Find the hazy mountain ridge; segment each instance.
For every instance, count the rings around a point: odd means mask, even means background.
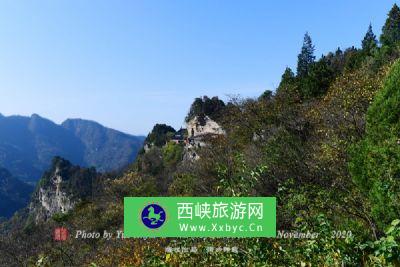
[[[29,182],[34,182],[38,180],[46,169],[50,166],[51,161],[54,156],[60,156],[70,161],[74,164],[82,166],[93,166],[102,171],[108,171],[121,168],[133,161],[138,151],[142,146],[144,138],[130,135],[111,129],[105,127],[95,122],[78,119],[72,119],[66,120],[61,126],[36,114],[34,114],[30,117],[20,116],[0,116],[0,165],[7,169],[16,177]]]
[[[105,127],[98,123],[93,121],[78,119],[68,119],[60,125],[73,134],[83,142],[84,146],[84,159],[83,159],[87,166],[95,166],[100,171],[105,171],[124,167],[128,163],[133,162],[144,141],[144,137],[138,136],[134,136],[121,132]]]

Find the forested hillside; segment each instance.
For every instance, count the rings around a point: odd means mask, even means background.
[[[336,50],[316,59],[310,33],[306,33],[299,55],[296,71],[287,68],[276,91],[267,91],[256,99],[232,99],[227,103],[222,103],[216,98],[197,98],[190,109],[187,120],[198,115],[206,115],[216,119],[226,133],[206,140],[207,146],[196,148],[197,160],[185,160],[185,144],[170,141],[175,130],[167,125],[157,125],[146,141],[155,144],[140,154],[127,171],[115,177],[102,177],[98,197],[81,203],[64,216],[58,216],[46,222],[37,224],[30,223],[15,227],[0,239],[0,264],[11,267],[16,261],[41,266],[146,266],[180,265],[195,266],[400,266],[400,260],[400,8],[395,4],[390,11],[379,41],[369,26],[359,48],[353,47]],[[317,239],[297,238],[200,239],[184,238],[85,240],[72,238],[62,243],[55,243],[49,230],[60,225],[72,230],[85,229],[89,232],[117,231],[123,229],[123,199],[127,196],[277,196],[277,230],[319,233]],[[169,253],[165,251],[166,246],[179,247],[198,247],[198,253]],[[237,246],[240,251],[207,253],[206,246]],[[21,218],[16,216],[2,226],[7,229]]]

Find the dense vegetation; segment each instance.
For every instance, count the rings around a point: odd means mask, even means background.
[[[167,142],[163,139],[169,132],[166,126],[160,127],[160,137],[147,137],[154,142],[162,139],[161,146],[155,146],[141,155],[131,168],[121,175],[104,180],[101,196],[78,206],[62,221],[51,221],[44,225],[38,225],[28,231],[16,230],[0,240],[0,262],[8,265],[17,260],[44,266],[64,265],[121,266],[139,265],[156,266],[169,265],[236,266],[399,266],[400,262],[400,186],[400,60],[400,9],[394,5],[387,18],[379,44],[370,26],[362,42],[362,48],[339,49],[316,60],[310,34],[306,34],[298,60],[297,74],[287,67],[276,92],[267,91],[257,99],[234,99],[223,105],[215,98],[211,114],[205,106],[207,99],[196,99],[187,116],[219,114],[218,119],[227,133],[207,141],[209,145],[198,149],[199,161],[183,160],[185,151],[181,145]],[[82,240],[72,239],[52,247],[51,234],[44,230],[61,224],[71,229],[86,229],[90,231],[117,230],[122,228],[123,207],[122,202],[124,196],[159,196],[276,196],[278,204],[277,229],[318,232],[318,239],[168,239]],[[218,246],[239,246],[239,253],[206,253],[204,248],[209,245]],[[165,253],[165,247],[193,246],[200,248],[198,253]]]
[[[145,144],[149,146],[156,146],[160,147],[164,145],[172,138],[175,133],[176,132],[174,128],[168,125],[164,124],[156,124],[148,135],[145,140]]]
[[[223,111],[225,107],[225,103],[216,96],[211,98],[207,97],[208,96],[204,96],[201,98],[196,98],[192,104],[188,113],[185,120],[187,122],[196,117],[196,116],[202,118],[200,117],[208,116],[212,119],[215,120],[219,120],[220,117],[223,116]]]

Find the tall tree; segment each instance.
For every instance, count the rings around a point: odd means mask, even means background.
[[[314,52],[315,49],[312,43],[312,41],[310,36],[307,31],[304,37],[303,43],[300,54],[298,55],[297,74],[298,77],[304,77],[308,75],[309,71],[310,68],[315,59]]]
[[[370,53],[377,47],[377,40],[375,35],[373,32],[371,24],[370,24],[368,28],[367,32],[363,40],[362,41],[362,48],[365,52]]]
[[[395,4],[394,4],[388,15],[388,17],[382,29],[382,33],[380,37],[380,40],[383,45],[387,45],[389,46],[394,44],[399,41],[400,41],[400,11],[399,7]]]

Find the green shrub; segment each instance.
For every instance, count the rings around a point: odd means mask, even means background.
[[[368,198],[371,203],[372,211],[372,216],[381,232],[392,221],[400,216],[400,60],[393,66],[385,82],[384,87],[378,94],[368,110],[367,114],[366,137],[351,149],[352,159],[349,165],[352,176],[354,181]]]

